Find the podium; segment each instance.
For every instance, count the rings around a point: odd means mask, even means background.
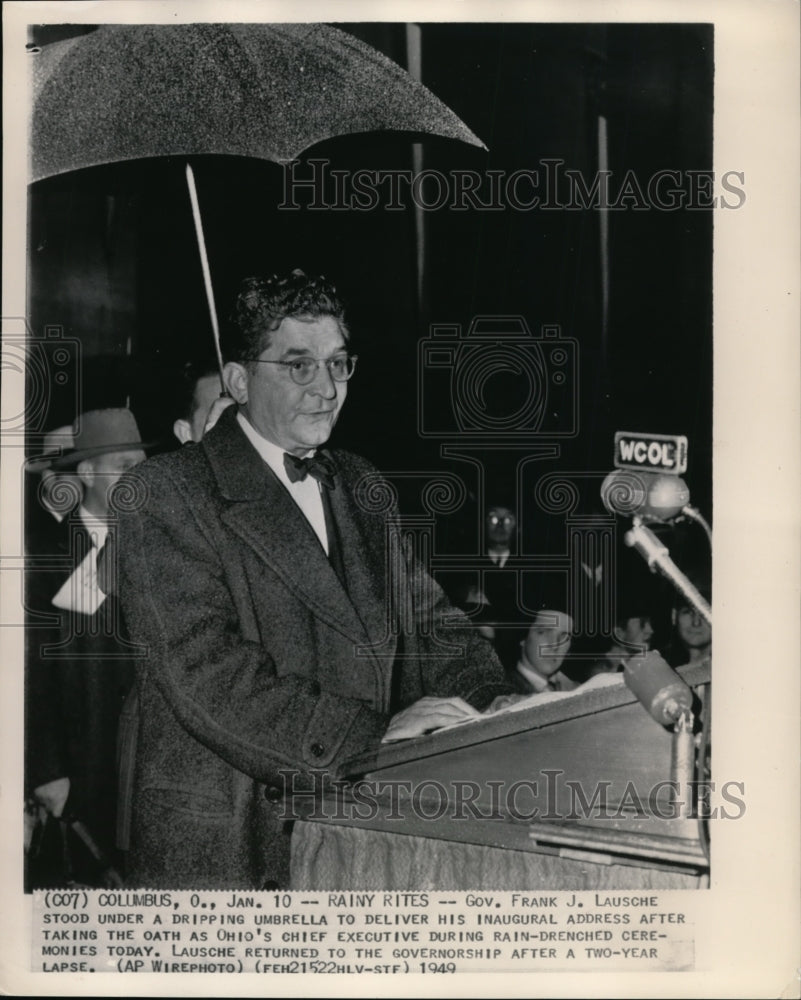
[[[385,856],[381,867],[391,874],[393,858],[413,849],[418,870],[427,851],[441,861],[449,853],[469,869],[472,851],[508,864],[497,852],[514,854],[517,864],[542,888],[575,888],[577,883],[555,884],[568,872],[590,873],[586,887],[594,887],[593,870],[606,888],[701,886],[709,866],[705,822],[695,816],[690,787],[677,786],[671,768],[674,734],[651,717],[618,675],[609,675],[604,684],[515,711],[485,717],[413,740],[382,745],[377,754],[352,760],[347,767],[350,782],[319,816],[301,821],[295,834],[293,874],[307,889],[332,876],[333,861],[349,866],[348,857],[354,853],[351,873],[357,880],[365,865],[365,852],[377,848]],[[708,714],[710,667],[706,664],[677,671],[694,691],[698,716]],[[311,861],[312,870],[329,849],[331,859],[325,872],[303,870]],[[451,886],[447,888],[501,888],[497,885]],[[608,883],[613,869],[619,876]]]

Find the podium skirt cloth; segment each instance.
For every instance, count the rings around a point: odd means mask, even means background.
[[[292,839],[291,862],[291,889],[296,890],[471,890],[484,889],[507,890],[622,890],[693,889],[702,887],[701,877],[681,871],[667,871],[646,867],[599,863],[525,851],[512,850],[350,827],[304,821],[295,823]]]

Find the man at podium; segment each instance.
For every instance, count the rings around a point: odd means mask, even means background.
[[[324,449],[344,403],[356,364],[341,303],[331,283],[296,271],[287,276],[247,280],[236,302],[226,351],[225,384],[234,401],[202,441],[145,463],[128,485],[134,501],[120,518],[121,600],[133,641],[147,645],[150,654],[138,674],[140,722],[133,796],[130,883],[153,888],[279,888],[289,884],[289,825],[284,796],[315,788],[315,774],[334,775],[346,759],[375,750],[388,729],[395,738],[414,737],[482,710],[509,688],[493,649],[468,624],[422,567],[401,531],[390,487],[367,461],[344,451]],[[444,616],[457,624],[441,630]]]

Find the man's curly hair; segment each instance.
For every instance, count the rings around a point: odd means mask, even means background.
[[[252,277],[243,280],[230,317],[226,347],[227,359],[244,364],[255,360],[270,345],[270,334],[277,329],[285,318],[316,318],[330,316],[338,321],[344,338],[348,339],[349,333],[344,316],[344,305],[338,296],[335,287],[323,276],[309,277],[301,270],[295,269],[288,276]]]

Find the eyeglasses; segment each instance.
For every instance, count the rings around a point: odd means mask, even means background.
[[[318,369],[322,364],[326,367],[332,379],[336,382],[344,382],[350,379],[355,370],[358,355],[343,355],[328,359],[317,359],[309,357],[300,358],[289,361],[274,361],[266,359],[255,359],[256,363],[266,363],[280,365],[287,369],[291,378],[297,385],[304,386],[310,384],[314,379]]]

